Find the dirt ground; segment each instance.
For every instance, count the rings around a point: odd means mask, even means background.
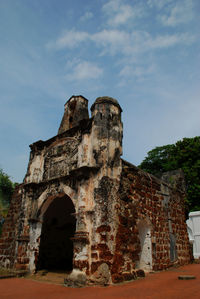
[[[131,299],[144,299],[148,298],[159,299],[165,298],[166,299],[177,299],[200,298],[200,264],[193,264],[159,273],[149,274],[146,278],[118,285],[106,287],[96,287],[74,288],[70,288],[48,282],[41,282],[41,281],[23,278],[0,279],[0,298],[4,299],[66,299],[70,298],[77,299],[125,299],[123,298]],[[177,277],[181,275],[193,275],[197,278],[193,280],[179,280]]]

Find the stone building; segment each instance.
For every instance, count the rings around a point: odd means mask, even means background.
[[[0,262],[4,267],[30,271],[45,269],[49,270],[59,269],[67,272],[66,284],[70,285],[91,284],[109,284],[134,279],[143,272],[137,269],[148,270],[163,270],[174,264],[183,264],[189,262],[189,245],[184,210],[184,191],[174,187],[121,159],[123,130],[121,115],[122,110],[119,104],[115,99],[108,97],[97,98],[91,108],[91,119],[88,114],[88,100],[81,96],[72,96],[65,105],[64,115],[57,135],[46,141],[41,140],[30,145],[31,151],[27,172],[23,183],[15,190],[0,242]]]

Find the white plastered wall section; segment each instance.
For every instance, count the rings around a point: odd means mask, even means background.
[[[194,244],[193,245],[193,255],[195,259],[196,259],[200,258],[200,211],[195,211],[197,212],[190,212],[189,214],[189,218],[186,222],[187,224],[187,228],[189,236],[190,243]]]
[[[138,225],[138,229],[140,242],[141,247],[140,258],[136,266],[140,269],[145,269],[143,270],[148,271],[152,270],[152,250],[151,231],[151,227],[146,220],[141,220]]]

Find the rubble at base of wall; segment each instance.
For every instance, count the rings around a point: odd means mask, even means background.
[[[64,285],[67,287],[83,287],[87,285],[87,278],[85,273],[79,270],[73,270],[72,273],[67,276],[64,280]]]
[[[130,281],[145,277],[145,273],[144,270],[140,269],[135,270],[130,273],[129,272],[125,272],[121,274],[113,274],[112,277],[111,277],[108,265],[105,263],[99,267],[98,271],[91,276],[87,277],[84,273],[78,270],[73,270],[72,273],[67,276],[64,280],[64,285],[67,287],[82,287],[90,285],[93,286],[95,285],[106,286],[113,284],[116,284]]]

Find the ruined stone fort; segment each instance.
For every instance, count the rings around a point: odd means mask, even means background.
[[[178,184],[172,185],[145,172],[121,158],[122,150],[123,127],[121,119],[122,110],[119,104],[115,99],[108,97],[98,97],[91,107],[91,119],[88,113],[88,100],[82,96],[72,96],[66,103],[63,117],[57,135],[46,141],[40,140],[30,145],[31,150],[29,163],[23,183],[17,187],[14,193],[8,215],[3,227],[3,231],[0,241],[0,263],[3,267],[31,272],[43,269],[50,271],[55,269],[66,271],[66,285],[75,285],[100,284],[105,285],[134,279],[144,271],[163,270],[175,264],[184,264],[190,261],[188,236],[185,220],[184,201],[185,192]]]

